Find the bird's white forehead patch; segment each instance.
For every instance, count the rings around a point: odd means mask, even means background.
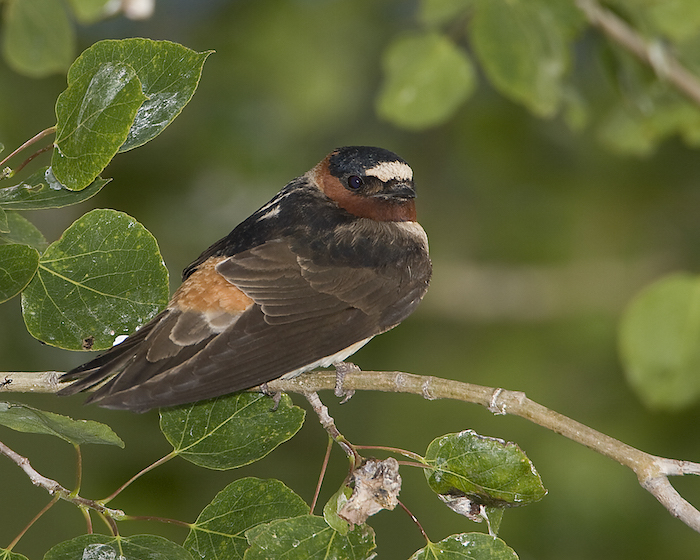
[[[384,182],[394,179],[405,180],[412,180],[413,176],[411,167],[405,163],[396,161],[394,162],[383,162],[370,169],[366,170],[365,174],[369,176],[374,176]]]

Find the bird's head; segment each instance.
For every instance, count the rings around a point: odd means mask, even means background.
[[[349,146],[336,149],[310,171],[308,177],[320,190],[340,207],[357,217],[373,219],[379,221],[416,221],[415,194],[412,169],[404,160],[392,152],[381,148],[361,146]]]

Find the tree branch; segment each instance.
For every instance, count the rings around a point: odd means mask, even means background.
[[[635,472],[642,487],[648,491],[674,516],[696,531],[700,533],[700,512],[688,502],[673,488],[667,477],[673,475],[700,474],[700,464],[658,457],[639,450],[543,406],[526,397],[525,393],[465,383],[433,377],[420,376],[401,372],[380,372],[366,371],[358,373],[349,373],[344,380],[344,387],[348,389],[419,394],[428,399],[448,399],[480,404],[495,414],[509,414],[519,416],[566,437],[618,462]],[[269,390],[300,393],[335,388],[335,377],[334,373],[314,372],[289,380],[276,380],[267,384]]]
[[[525,393],[478,385],[429,376],[422,376],[401,372],[360,371],[347,374],[343,383],[344,389],[406,393],[419,395],[428,400],[447,399],[480,404],[496,415],[510,414],[518,416],[566,437],[618,462],[635,473],[642,487],[651,493],[674,516],[696,531],[700,533],[700,511],[685,500],[672,486],[668,480],[668,476],[680,476],[688,474],[700,475],[700,463],[663,458],[646,453],[543,406],[527,398]],[[267,392],[288,392],[306,395],[321,390],[335,390],[336,376],[334,372],[317,371],[301,375],[291,380],[277,380],[267,383]],[[55,392],[58,388],[58,372],[18,373],[0,373],[0,384],[5,378],[5,384],[0,387],[0,392]],[[260,391],[258,387],[250,391]]]
[[[633,28],[622,19],[612,12],[602,7],[597,0],[576,0],[576,4],[585,15],[589,23],[600,30],[613,41],[617,43],[653,69],[659,78],[670,83],[697,105],[700,105],[700,79],[682,65],[660,41],[647,41]]]
[[[34,485],[45,489],[52,495],[70,502],[82,508],[89,508],[106,515],[111,518],[116,519],[121,519],[125,517],[124,511],[112,509],[106,507],[102,504],[93,500],[86,499],[74,494],[56,481],[43,476],[34,469],[27,458],[20,455],[5,445],[4,443],[0,442],[0,454],[5,455],[20,467],[28,476]]]
[[[0,394],[6,392],[29,393],[56,393],[59,389],[59,378],[64,372],[50,371],[44,372],[8,372],[0,373]]]

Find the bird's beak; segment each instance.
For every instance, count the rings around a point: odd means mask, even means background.
[[[390,188],[376,194],[377,197],[391,200],[400,201],[414,199],[416,195],[415,189],[411,183],[403,182],[396,182],[390,186]]]

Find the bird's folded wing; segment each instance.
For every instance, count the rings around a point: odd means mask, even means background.
[[[403,289],[398,280],[385,277],[377,270],[315,264],[312,258],[294,253],[286,239],[269,242],[218,262],[214,270],[227,281],[227,289],[244,293],[253,303],[235,312],[178,307],[177,297],[155,324],[149,324],[148,332],[137,333],[140,343],[132,344],[129,339],[81,368],[72,378],[83,377],[79,383],[82,389],[117,373],[92,396],[91,400],[107,406],[140,410],[203,399],[247,388],[304,368],[393,326],[380,324],[379,318],[383,310],[400,296]],[[196,281],[193,274],[188,280]]]

